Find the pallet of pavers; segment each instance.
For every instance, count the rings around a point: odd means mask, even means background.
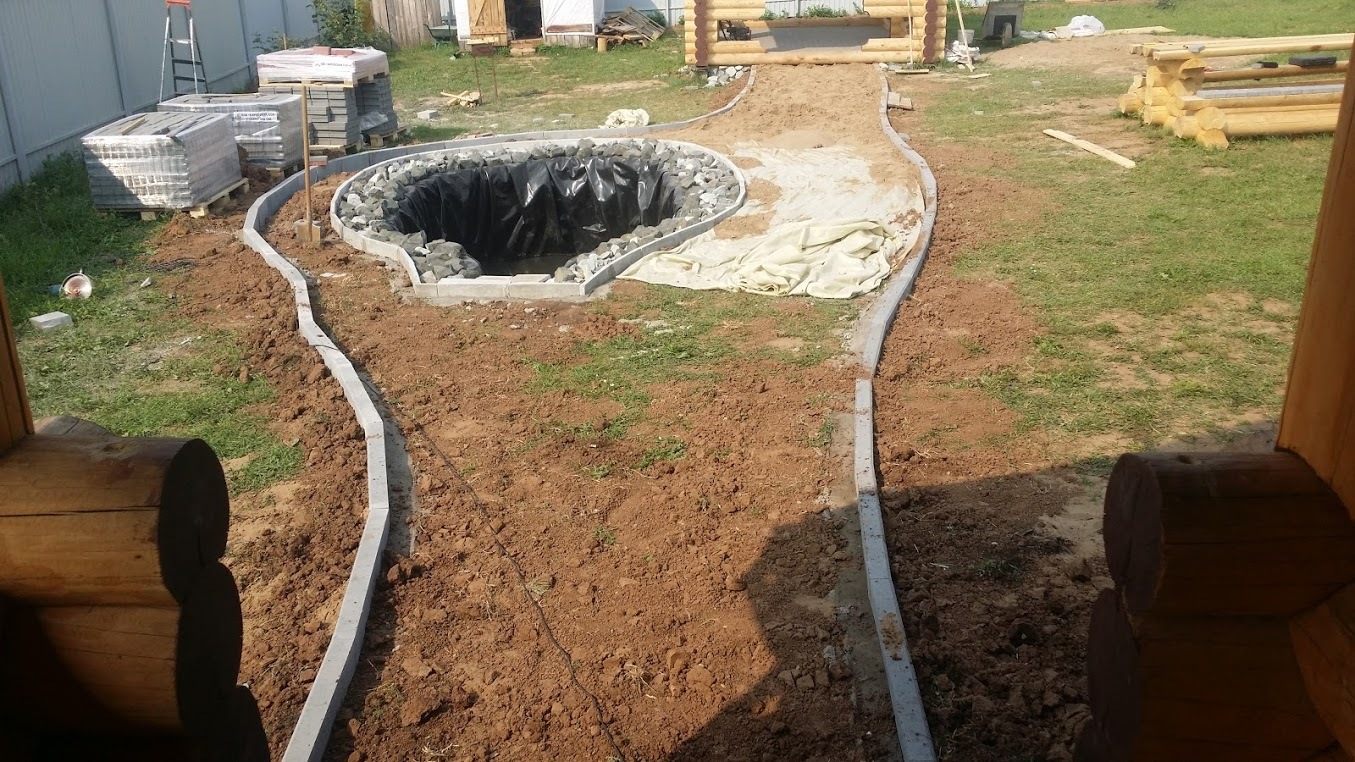
[[[398,132],[399,126],[393,102],[391,83],[388,76],[379,76],[369,82],[361,82],[356,86],[360,119],[360,130],[372,145],[379,146],[382,139],[389,137]]]
[[[311,145],[318,148],[361,148],[365,136],[371,145],[380,145],[399,130],[392,99],[388,60],[384,52],[368,48],[334,48],[315,46],[260,55],[257,60],[261,93],[301,93],[302,83],[307,83],[307,118],[310,128]]]
[[[356,88],[343,85],[319,84],[306,85],[307,107],[307,120],[309,124],[311,145],[322,147],[346,147],[358,144],[361,139],[360,117]],[[299,83],[274,83],[260,86],[259,93],[300,95],[303,85]]]
[[[235,141],[246,152],[246,160],[250,165],[279,170],[298,164],[302,159],[304,129],[300,95],[279,93],[205,94],[182,95],[159,104],[158,110],[168,112],[199,112],[224,114],[230,119]]]
[[[388,58],[384,52],[370,48],[334,48],[323,46],[314,46],[305,48],[289,49],[258,55],[256,64],[261,85],[304,82],[341,84],[351,87],[360,82],[389,74]]]
[[[97,129],[82,138],[83,153],[88,173],[93,203],[97,209],[141,211],[145,217],[161,211],[188,210],[193,216],[205,216],[209,206],[245,186],[229,118],[222,114],[153,112],[129,116]]]

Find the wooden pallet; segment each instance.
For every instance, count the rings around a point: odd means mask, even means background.
[[[368,148],[380,148],[396,140],[407,132],[406,128],[399,128],[391,132],[382,134],[374,134],[366,137],[366,143]]]
[[[354,79],[336,80],[311,80],[306,83],[309,87],[321,87],[326,86],[352,88],[361,83],[372,83],[378,78],[388,77],[389,73],[383,73],[363,76]],[[259,86],[274,85],[299,85],[303,83],[293,78],[281,79],[270,79],[265,77],[259,79]]]
[[[136,210],[142,220],[153,221],[163,212],[170,212],[185,211],[193,218],[202,218],[224,206],[230,197],[239,194],[247,193],[249,189],[249,182],[247,178],[242,178],[211,197],[201,204],[182,210],[176,209],[150,209]]]

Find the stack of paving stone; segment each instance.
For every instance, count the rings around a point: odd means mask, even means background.
[[[236,143],[245,150],[248,163],[257,166],[280,169],[301,161],[302,157],[304,129],[299,95],[272,93],[251,94],[186,94],[161,103],[157,108],[163,112],[181,111],[222,113],[229,116]]]
[[[240,166],[229,117],[220,114],[156,112],[129,116],[95,130],[81,139],[94,206],[99,209],[147,210],[184,209],[204,204],[241,179]]]
[[[312,145],[338,147],[352,146],[361,140],[360,114],[356,89],[346,85],[312,84],[307,86],[307,117]],[[261,85],[260,93],[300,95],[302,86],[299,82]]]
[[[376,76],[372,81],[358,83],[357,88],[358,108],[360,116],[361,132],[365,135],[387,135],[398,130],[398,120],[395,112],[390,79],[386,76]]]

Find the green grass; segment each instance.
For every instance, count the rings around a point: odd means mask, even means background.
[[[528,388],[538,392],[561,391],[584,398],[610,400],[621,404],[625,412],[609,418],[606,432],[593,431],[590,423],[573,427],[555,423],[579,438],[602,436],[613,439],[624,437],[631,426],[645,419],[652,385],[678,382],[719,383],[724,362],[741,354],[767,364],[769,374],[791,367],[808,367],[826,361],[841,352],[841,341],[837,333],[859,306],[854,301],[799,298],[770,298],[754,294],[713,291],[698,292],[663,286],[649,286],[625,296],[612,296],[594,309],[636,323],[637,334],[581,343],[577,356],[570,361],[542,362],[523,358],[535,371]],[[773,321],[780,336],[800,341],[796,351],[767,346],[748,348],[749,333],[755,321]],[[792,320],[784,310],[795,307]]]
[[[0,196],[0,259],[34,417],[67,413],[91,420],[120,435],[201,437],[225,460],[240,459],[229,475],[233,492],[257,490],[298,471],[301,453],[269,432],[265,418],[250,411],[271,399],[274,391],[261,379],[238,380],[241,353],[231,336],[173,318],[169,299],[154,283],[162,275],[143,262],[148,238],[156,226],[92,210],[82,168],[77,161],[66,159],[50,163],[39,177]],[[95,282],[94,297],[80,302],[46,295],[46,285],[82,266]],[[52,309],[71,313],[75,326],[43,334],[31,330],[26,318]],[[153,280],[149,288],[140,286],[147,276]]]
[[[1110,29],[1149,26],[1165,26],[1185,35],[1220,37],[1245,37],[1280,36],[1347,32],[1355,30],[1355,6],[1347,0],[1169,0],[1161,3],[1146,1],[1122,0],[1114,3],[1075,4],[1053,1],[1026,4],[1023,25],[1025,29],[1042,30],[1068,24],[1074,15],[1093,14]],[[975,14],[974,21],[981,23],[983,14]],[[966,26],[972,23],[967,13]]]
[[[1123,89],[1122,81],[1066,71],[989,67],[991,76],[959,97],[939,98],[922,116],[922,130],[936,140],[981,150],[990,158],[976,171],[1033,189],[1045,212],[1028,224],[1005,223],[996,241],[964,254],[955,267],[965,276],[1011,280],[1026,303],[1035,307],[1049,330],[1032,345],[1029,366],[971,380],[1021,413],[1025,424],[1076,437],[1111,432],[1147,448],[1180,433],[1211,433],[1239,415],[1277,413],[1290,350],[1294,312],[1301,298],[1331,140],[1330,136],[1237,141],[1225,152],[1211,152],[1110,114],[1104,98]],[[1126,171],[1050,140],[1038,131],[1071,111],[1079,124],[1094,126],[1104,141],[1119,132],[1149,145],[1134,170]]]
[[[661,461],[675,461],[684,458],[687,452],[687,447],[685,442],[678,438],[669,436],[659,437],[655,443],[645,450],[636,466],[637,470],[643,470]]]
[[[448,48],[423,47],[398,51],[391,55],[391,78],[402,123],[412,126],[414,138],[422,142],[450,139],[469,131],[503,133],[550,129],[579,129],[599,126],[610,112],[620,108],[642,108],[648,111],[652,122],[670,122],[709,112],[713,89],[684,89],[705,84],[703,78],[677,73],[684,63],[681,33],[671,32],[645,49],[631,44],[618,47],[603,55],[590,48],[543,47],[535,56],[476,59],[464,55],[451,60]],[[440,91],[457,93],[479,89],[485,102],[473,109],[446,106]],[[416,122],[413,113],[428,108],[440,109],[442,116],[433,122]],[[498,97],[494,95],[494,75],[498,82]]]

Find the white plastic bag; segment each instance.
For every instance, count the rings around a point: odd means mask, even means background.
[[[1101,35],[1105,33],[1106,29],[1103,23],[1095,17],[1090,15],[1080,15],[1074,17],[1071,21],[1068,26],[1073,37],[1084,37]]]

